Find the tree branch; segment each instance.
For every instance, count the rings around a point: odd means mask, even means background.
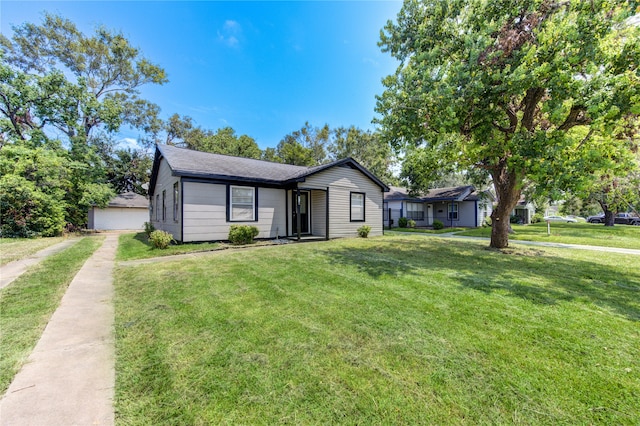
[[[568,115],[563,124],[558,127],[558,130],[566,131],[577,125],[582,125],[589,124],[592,120],[586,116],[586,107],[577,105],[579,106],[573,105]]]
[[[521,123],[523,127],[529,131],[533,131],[534,121],[535,115],[538,108],[538,104],[544,95],[546,90],[542,88],[531,88],[527,90],[526,94],[521,103],[521,107],[524,111]]]

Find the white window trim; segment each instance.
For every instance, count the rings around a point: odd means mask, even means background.
[[[255,200],[256,202],[256,188],[254,187],[234,185],[230,185],[229,192],[229,201],[228,199],[229,207],[229,222],[252,222],[256,221]],[[234,218],[233,215],[234,209],[233,196],[233,192],[234,188],[245,189],[252,189],[252,198],[251,209],[252,215],[251,219],[241,218]],[[235,203],[235,205],[241,205],[248,206],[248,204],[242,203]]]

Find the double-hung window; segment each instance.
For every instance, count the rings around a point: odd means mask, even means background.
[[[350,220],[354,222],[359,221],[365,221],[365,194],[363,193],[352,192],[350,199]]]
[[[230,221],[255,221],[255,195],[256,189],[252,187],[234,186],[230,186],[229,217]]]
[[[166,220],[166,190],[163,190],[162,195],[162,221],[165,222]]]
[[[451,220],[458,220],[458,204],[456,203],[450,203],[448,206],[448,219]]]
[[[173,220],[177,222],[178,221],[179,205],[179,186],[178,182],[175,182],[173,186]]]
[[[158,194],[156,194],[155,207],[155,220],[158,221],[159,219],[159,215],[160,207],[159,203],[160,203],[159,199],[160,195]]]
[[[424,220],[424,203],[419,203],[409,202],[406,205],[407,210],[406,215],[407,219],[418,220]]]

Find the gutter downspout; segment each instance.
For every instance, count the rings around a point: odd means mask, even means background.
[[[478,202],[479,201],[475,200],[475,227],[478,227]]]

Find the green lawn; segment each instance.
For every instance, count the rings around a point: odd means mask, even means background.
[[[58,306],[68,286],[85,261],[101,244],[104,237],[87,237],[65,250],[49,257],[30,269],[8,286],[0,290],[0,394],[4,392],[29,355],[39,339],[51,316]]]
[[[116,268],[116,420],[118,424],[547,424],[636,424],[640,416],[640,262],[630,262],[627,255],[582,251],[518,248],[500,251],[486,250],[486,243],[434,238],[417,238],[406,235],[219,251],[200,258]]]
[[[606,227],[601,224],[577,223],[551,223],[551,236],[547,235],[547,223],[542,223],[527,225],[511,225],[516,233],[509,236],[510,240],[518,240],[537,241],[572,244],[593,245],[598,246],[640,249],[640,226],[616,225],[612,227]],[[456,235],[483,237],[490,238],[491,228],[477,228],[461,232]]]
[[[116,258],[118,261],[150,258],[195,252],[213,250],[220,247],[220,243],[210,243],[188,244],[172,245],[165,249],[155,249],[151,247],[145,234],[143,233],[122,234],[119,238],[119,243]]]
[[[416,233],[439,234],[463,231],[467,228],[459,228],[455,227],[451,228],[445,228],[438,230],[431,229],[415,228],[401,228],[397,227],[399,228],[394,228],[385,230],[385,232],[389,232],[393,233],[393,232]]]
[[[0,265],[3,265],[12,261],[22,259],[31,255],[38,251],[60,242],[64,241],[65,237],[52,237],[48,238],[34,238],[30,239],[20,238],[0,238]]]

